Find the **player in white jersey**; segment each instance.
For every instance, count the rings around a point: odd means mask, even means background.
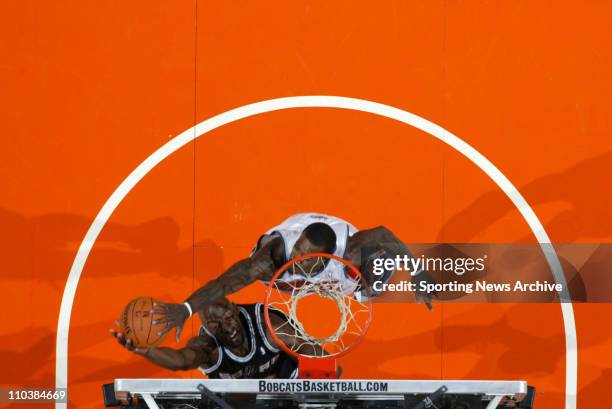
[[[281,266],[297,255],[292,255],[295,246],[304,231],[308,228],[311,236],[315,237],[327,234],[329,237],[327,241],[328,245],[323,251],[345,259],[348,239],[358,231],[352,224],[333,216],[315,213],[299,213],[288,218],[279,225],[268,230],[265,234],[261,236],[251,254],[252,256],[270,240],[276,240],[279,236],[283,243],[284,251],[280,260]],[[342,282],[342,288],[355,289],[354,283],[346,273],[346,265],[338,261],[331,259],[310,278],[316,280],[319,278],[331,281]],[[313,266],[308,265],[310,260],[305,260],[300,263],[301,270],[294,271],[288,270],[280,277],[283,282],[289,283],[303,280],[304,276],[301,271],[310,271]],[[318,260],[312,259],[311,264]],[[264,278],[263,283],[269,283]]]
[[[359,230],[349,223],[337,217],[316,213],[300,213],[290,217],[261,236],[249,257],[239,261],[218,277],[197,290],[182,304],[157,304],[155,312],[158,317],[154,323],[167,323],[162,333],[167,332],[176,327],[176,338],[178,342],[185,321],[196,311],[220,298],[237,291],[258,280],[265,282],[271,279],[275,272],[291,259],[312,253],[326,253],[335,255],[348,261],[360,270],[369,285],[377,280],[387,281],[394,272],[389,270],[382,276],[374,275],[368,265],[374,257],[413,256],[405,245],[389,230],[383,226],[365,230]],[[323,266],[317,274],[336,281],[351,280],[346,274],[344,264],[333,260]],[[431,276],[425,271],[411,272],[413,282],[417,283],[422,281],[433,282]],[[318,258],[308,258],[299,262],[303,271],[311,271]],[[430,309],[432,294],[416,291],[417,301],[422,298]],[[287,270],[282,278],[286,281],[298,280]]]

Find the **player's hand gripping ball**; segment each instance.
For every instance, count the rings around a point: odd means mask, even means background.
[[[166,326],[162,323],[156,324],[153,321],[153,311],[155,300],[150,297],[140,297],[128,303],[124,309],[119,320],[120,328],[123,335],[126,341],[131,341],[130,344],[136,348],[149,348],[158,346],[162,343],[167,333],[160,334],[161,330]]]

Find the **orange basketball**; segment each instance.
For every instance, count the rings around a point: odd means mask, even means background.
[[[158,332],[166,326],[162,324],[153,325],[153,316],[152,312],[154,300],[150,297],[140,297],[133,300],[127,304],[122,313],[120,319],[120,324],[121,330],[127,339],[132,340],[134,346],[142,348],[155,347],[162,343],[166,334],[159,336]]]

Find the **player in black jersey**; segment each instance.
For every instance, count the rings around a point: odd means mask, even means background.
[[[222,298],[206,307],[200,314],[203,324],[198,335],[189,340],[185,347],[178,349],[164,347],[150,348],[136,348],[122,334],[112,329],[110,331],[120,344],[129,350],[142,356],[158,366],[172,370],[184,370],[199,369],[211,378],[226,378],[230,379],[247,378],[293,378],[297,376],[297,361],[278,347],[270,335],[263,317],[263,304],[255,304],[239,305]],[[270,319],[275,327],[281,325],[286,319],[282,313],[270,309]],[[296,342],[295,338],[288,334],[280,338],[289,346]],[[321,352],[312,350],[313,347],[305,345],[303,353],[311,354]]]

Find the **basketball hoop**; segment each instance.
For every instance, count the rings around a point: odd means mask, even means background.
[[[277,271],[268,284],[265,301],[264,314],[266,324],[274,341],[286,352],[298,359],[300,378],[337,378],[338,372],[336,360],[347,353],[363,339],[371,321],[372,308],[369,296],[360,302],[355,295],[356,292],[368,292],[368,286],[357,268],[347,261],[338,256],[322,253],[312,253],[292,259]],[[313,326],[322,328],[331,326],[325,333],[313,333]],[[271,318],[272,313],[277,316],[273,325]],[[307,320],[308,314],[313,318],[308,326]],[[304,305],[309,305],[306,311]]]

